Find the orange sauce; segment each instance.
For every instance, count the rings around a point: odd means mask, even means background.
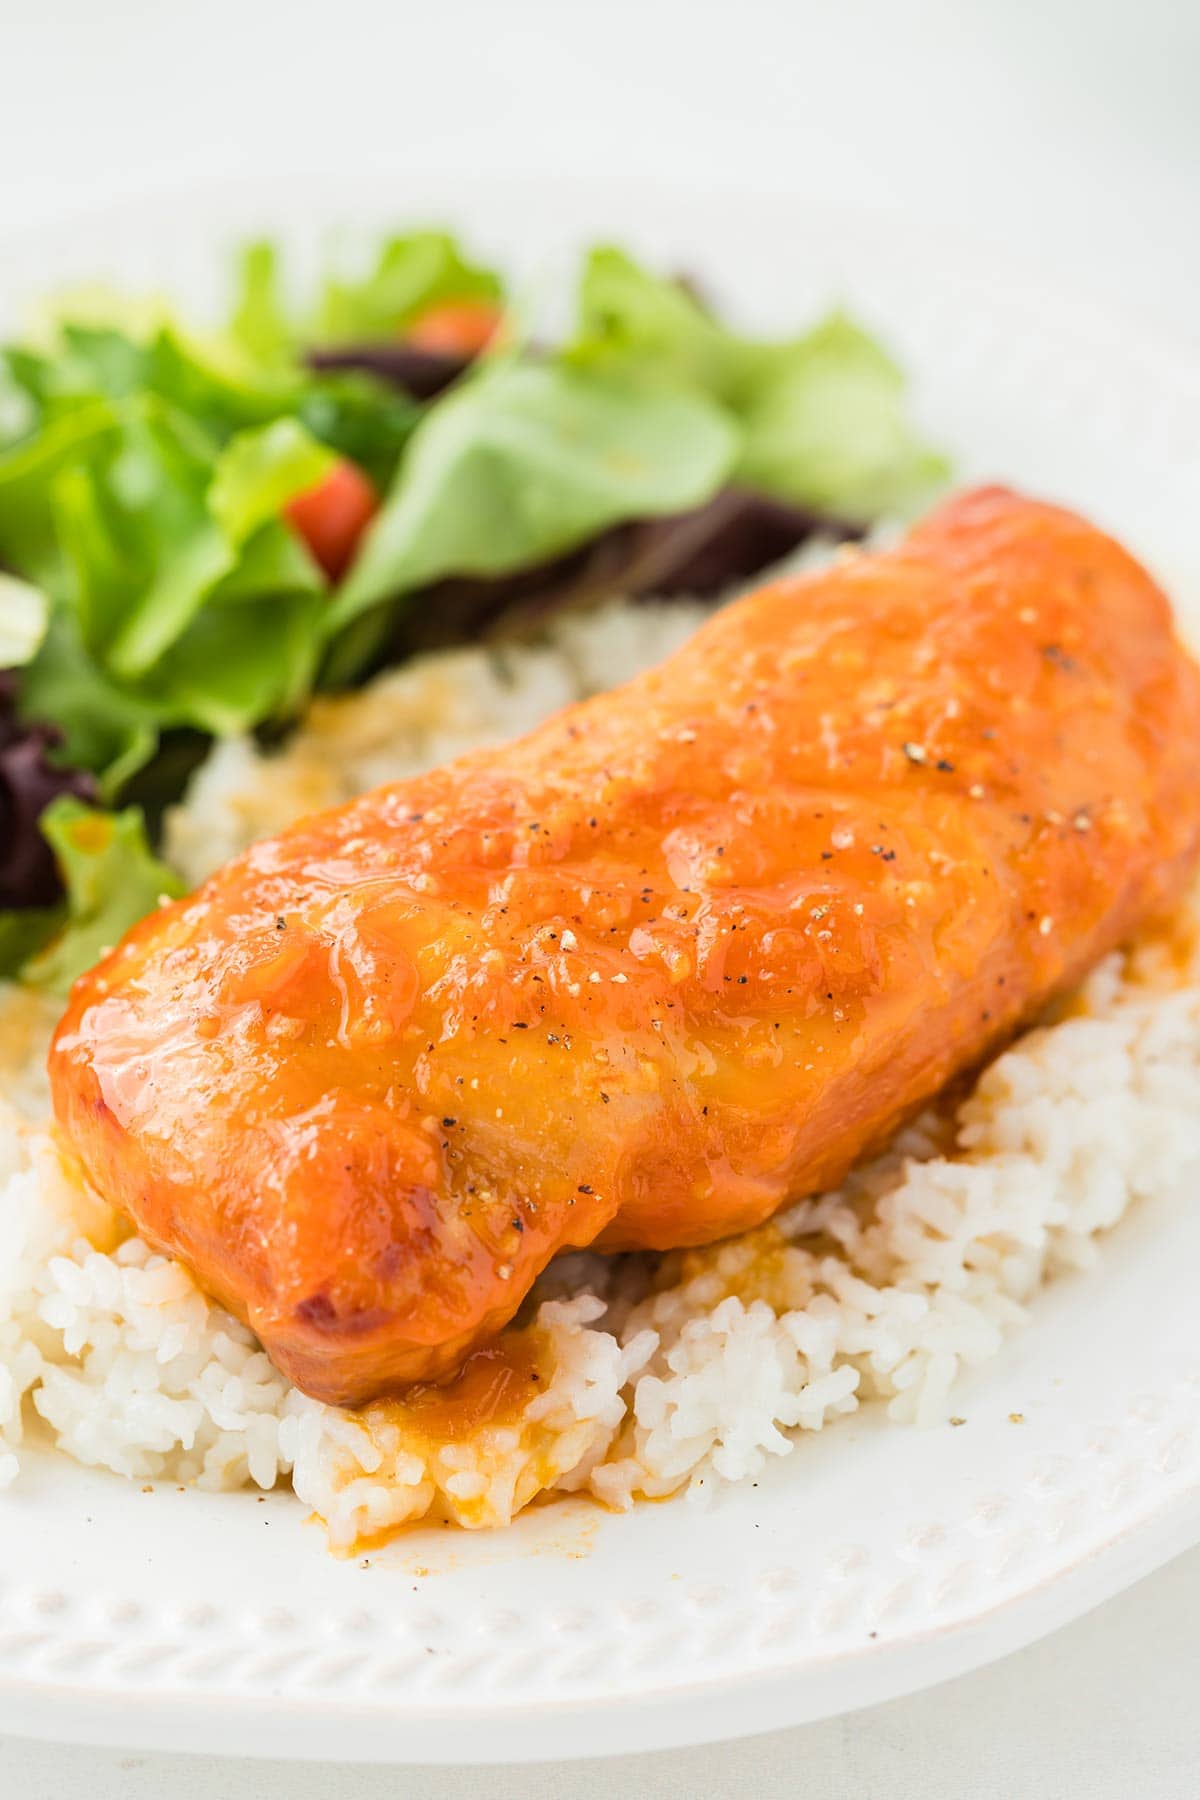
[[[538,1367],[538,1333],[514,1331],[472,1352],[453,1379],[443,1384],[417,1383],[394,1401],[386,1403],[403,1426],[417,1431],[431,1441],[462,1442],[484,1427],[515,1424],[545,1379]]]
[[[1189,978],[1200,948],[1200,918],[1195,905],[1184,904],[1155,921],[1135,938],[1132,948],[1136,964],[1137,955],[1160,957],[1165,965],[1164,973],[1170,981],[1182,983]]]

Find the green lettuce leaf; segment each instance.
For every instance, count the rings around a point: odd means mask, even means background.
[[[153,910],[164,896],[175,897],[185,891],[177,876],[148,849],[141,810],[133,807],[115,815],[101,811],[64,796],[44,809],[40,828],[54,851],[63,880],[66,901],[52,914],[8,914],[0,924],[0,967],[5,956],[22,948],[27,958],[19,969],[23,982],[60,996],[141,918]],[[29,943],[20,944],[22,933],[34,934],[49,923],[50,940],[29,956]]]
[[[803,337],[776,343],[753,340],[727,330],[682,286],[649,273],[616,248],[602,247],[589,255],[581,282],[578,333],[568,355],[580,367],[617,369],[646,382],[673,382],[704,391],[729,410],[742,429],[743,445],[734,478],[747,487],[863,524],[885,513],[909,514],[927,500],[949,473],[945,459],[925,444],[906,421],[903,375],[874,339],[844,315],[836,312]]]
[[[162,718],[219,736],[242,734],[264,720],[290,718],[301,705],[312,687],[321,647],[325,592],[281,594],[272,588],[267,605],[212,605],[200,613],[185,636],[162,658],[153,675],[154,697]]]
[[[576,336],[567,353],[578,364],[618,367],[640,379],[700,389],[737,412],[748,384],[759,367],[762,348],[726,329],[680,282],[652,274],[614,246],[599,246],[587,255],[579,285]]]
[[[264,365],[290,361],[295,345],[295,328],[283,294],[279,254],[274,245],[263,239],[245,245],[238,256],[235,272],[235,293],[228,329],[229,338],[254,362]]]
[[[923,442],[906,420],[904,376],[877,343],[852,321],[839,312],[772,359],[772,366],[749,388],[741,412],[746,436],[739,476],[748,486],[864,524],[884,516],[906,517],[918,510],[949,477],[947,458]]]
[[[51,419],[0,454],[0,561],[52,594],[62,571],[62,552],[56,536],[53,494],[55,477],[63,470],[97,455],[118,427],[115,411],[108,401],[96,398],[59,417]]]
[[[545,561],[619,521],[680,511],[709,497],[728,475],[740,450],[737,429],[706,395],[658,387],[647,390],[602,373],[544,362],[497,361],[432,407],[415,434],[392,489],[328,615],[330,626],[341,626],[375,603],[449,575],[499,574]]]

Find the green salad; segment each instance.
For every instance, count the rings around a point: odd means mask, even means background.
[[[842,312],[791,338],[766,342],[735,333],[684,281],[648,271],[619,249],[601,245],[583,259],[571,329],[563,342],[530,341],[500,273],[476,263],[448,233],[421,230],[388,240],[358,279],[334,272],[301,304],[288,295],[278,253],[261,242],[242,252],[226,323],[203,333],[154,302],[108,295],[61,303],[26,337],[0,350],[0,973],[59,992],[177,883],[153,851],[157,822],[215,737],[283,734],[316,689],[347,688],[428,643],[472,640],[502,622],[612,593],[716,593],[773,562],[816,530],[846,537],[919,506],[946,476],[945,463],[908,424],[901,373],[877,343]]]

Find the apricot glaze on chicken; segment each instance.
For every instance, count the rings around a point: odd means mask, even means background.
[[[695,1246],[757,1224],[790,1199],[836,1182],[901,1121],[1177,895],[1200,849],[1200,674],[1175,641],[1165,598],[1118,545],[1069,513],[990,489],[950,502],[893,551],[854,555],[815,577],[782,580],[723,610],[669,661],[610,694],[570,708],[503,752],[484,751],[297,825],[228,864],[190,899],[162,908],[76,987],[50,1056],[57,1116],[92,1182],[256,1332],[279,1367],[309,1394],[349,1404],[446,1372],[511,1318],[538,1273],[561,1249]]]

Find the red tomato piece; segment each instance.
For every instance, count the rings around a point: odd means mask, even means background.
[[[285,517],[303,541],[320,567],[331,580],[338,580],[353,560],[364,530],[377,511],[379,503],[374,487],[362,471],[350,460],[340,459],[326,476],[313,487],[295,496],[284,508]]]
[[[494,336],[503,318],[502,308],[493,301],[478,299],[463,299],[435,304],[416,317],[402,333],[406,341],[415,347],[436,354],[472,359],[482,352]]]

